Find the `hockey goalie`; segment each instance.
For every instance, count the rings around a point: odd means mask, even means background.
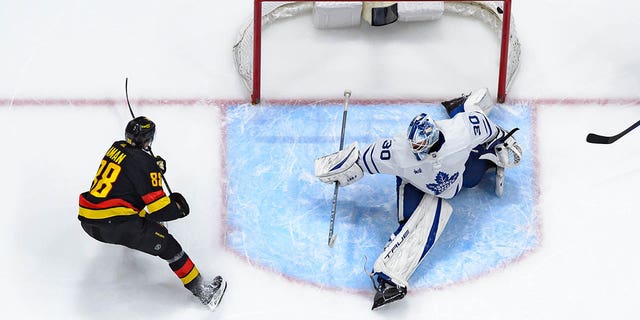
[[[486,87],[442,103],[451,119],[437,121],[424,113],[417,115],[410,123],[407,131],[392,138],[380,139],[360,151],[357,141],[340,151],[317,159],[315,163],[315,174],[322,182],[331,183],[338,182],[339,186],[346,186],[359,180],[365,174],[388,174],[396,176],[397,215],[398,227],[391,235],[374,265],[370,275],[375,291],[372,309],[376,309],[387,304],[401,299],[407,294],[408,280],[436,242],[442,233],[453,211],[447,200],[457,195],[464,188],[472,188],[480,182],[486,172],[495,169],[496,177],[496,195],[501,196],[504,191],[504,170],[518,165],[522,156],[522,149],[513,136],[517,128],[507,132],[488,118],[494,103]]]

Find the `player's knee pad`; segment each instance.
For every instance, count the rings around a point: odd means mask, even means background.
[[[386,245],[384,250],[374,264],[373,273],[381,273],[387,276],[396,284],[406,287],[408,286],[408,280],[442,233],[452,213],[452,209],[448,202],[441,198],[437,198],[429,194],[425,194],[420,203],[409,219],[402,227],[397,234],[392,235],[391,239]]]

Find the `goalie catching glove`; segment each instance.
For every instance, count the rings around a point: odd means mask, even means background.
[[[490,152],[479,157],[481,159],[486,159],[495,163],[498,167],[507,168],[517,167],[521,160],[523,152],[520,146],[513,136],[514,133],[520,129],[516,128],[507,133],[505,130],[498,126],[498,132],[492,140],[486,143],[486,149]]]
[[[316,159],[315,164],[315,174],[322,182],[329,183],[338,182],[340,186],[345,186],[354,183],[363,177],[364,173],[362,168],[358,165],[359,151],[357,142],[354,142],[342,150]]]

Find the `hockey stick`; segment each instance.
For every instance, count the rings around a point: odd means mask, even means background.
[[[637,127],[640,126],[640,120],[639,120],[628,128],[616,135],[612,136],[604,136],[592,133],[589,133],[586,138],[586,141],[590,143],[599,144],[610,144],[616,141],[620,138],[628,133]]]
[[[126,78],[125,83],[125,91],[126,99],[130,113],[133,119],[135,119],[135,116],[130,103],[129,101],[128,92],[128,78]],[[162,174],[162,179],[170,195],[172,192],[166,179],[164,174]],[[151,156],[155,158],[155,156],[152,151],[150,146],[146,149],[151,155]]]
[[[334,227],[337,205],[337,199],[339,187],[339,184],[336,180],[334,187],[330,224],[328,239],[328,246],[333,247],[337,235],[334,235]],[[344,97],[345,97],[343,113],[341,135],[340,146],[339,150],[342,150],[344,145],[344,141],[346,122],[349,100],[351,94],[351,90],[344,90]]]

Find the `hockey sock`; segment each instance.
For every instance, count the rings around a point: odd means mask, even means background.
[[[185,287],[191,291],[198,283],[200,278],[200,274],[198,270],[187,254],[182,251],[172,259],[168,260],[169,265],[172,270],[181,281]]]

